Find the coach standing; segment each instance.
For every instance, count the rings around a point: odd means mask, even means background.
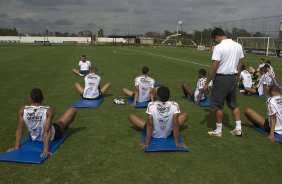
[[[241,45],[231,39],[228,39],[224,32],[221,28],[216,28],[211,32],[211,37],[216,44],[213,50],[211,68],[210,68],[207,80],[205,84],[205,90],[208,89],[208,85],[211,80],[214,79],[211,96],[212,100],[212,107],[215,111],[216,121],[216,129],[207,133],[210,135],[220,137],[222,136],[222,130],[223,114],[224,102],[226,101],[228,106],[232,111],[236,124],[235,130],[230,131],[231,135],[242,136],[242,132],[240,114],[240,110],[237,104],[236,98],[237,86],[238,78],[240,73],[244,55]]]

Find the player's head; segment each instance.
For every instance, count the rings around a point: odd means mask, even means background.
[[[41,90],[42,89],[37,88],[33,88],[35,89],[32,89],[31,93],[30,91],[30,96],[33,103],[42,103],[43,99],[44,99],[43,94]]]
[[[92,73],[96,73],[98,71],[97,67],[92,67],[91,71]]]
[[[280,90],[279,86],[275,85],[271,85],[269,88],[270,97],[271,96],[279,95],[280,94]]]
[[[163,87],[159,87],[157,91],[157,97],[158,97],[160,101],[165,102],[167,102],[169,100],[170,96],[170,92],[169,88],[165,87],[161,86]]]
[[[144,75],[148,74],[149,70],[150,69],[146,66],[142,67],[142,72]]]
[[[263,67],[267,70],[265,71],[269,71],[270,69],[270,65],[269,64],[265,64]]]
[[[206,70],[205,69],[201,69],[198,71],[199,77],[205,77],[206,75]]]
[[[245,70],[246,70],[246,69],[245,65],[242,65],[241,69],[242,71]]]
[[[263,58],[261,58],[260,61],[261,65],[263,63],[265,63],[265,59]]]
[[[217,38],[222,36],[226,36],[224,31],[220,28],[216,28],[212,31],[211,35],[211,39],[212,38],[214,42],[218,43],[221,41],[217,40]]]
[[[86,55],[82,55],[81,58],[82,61],[86,61]]]

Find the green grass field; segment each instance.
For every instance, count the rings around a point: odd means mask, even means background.
[[[243,116],[243,110],[247,107],[252,107],[261,113],[266,113],[265,100],[261,98],[249,97],[238,94],[238,102],[240,106],[244,133],[243,137],[232,137],[229,132],[235,126],[229,108],[225,109],[222,138],[211,137],[206,133],[215,127],[214,114],[207,108],[202,108],[184,100],[181,88],[182,82],[188,82],[195,87],[197,79],[197,73],[200,68],[209,69],[211,53],[185,48],[154,48],[120,47],[72,46],[0,46],[0,84],[1,88],[0,99],[2,104],[0,114],[0,154],[14,145],[17,122],[17,114],[19,107],[29,103],[29,93],[33,87],[38,87],[43,90],[45,98],[44,104],[55,108],[55,120],[80,97],[74,86],[75,81],[83,84],[83,78],[74,75],[71,69],[76,68],[81,55],[86,54],[88,58],[98,69],[98,73],[102,78],[102,84],[110,82],[111,86],[104,101],[98,109],[79,109],[76,118],[68,132],[69,136],[52,157],[40,165],[0,162],[0,183],[144,183],[281,183],[282,155],[282,146],[278,143],[272,143],[254,129],[253,125]],[[184,140],[189,146],[191,152],[185,153],[176,152],[156,153],[144,153],[139,146],[141,139],[141,133],[134,128],[127,119],[128,113],[134,113],[146,119],[145,109],[134,109],[129,104],[123,105],[114,105],[113,100],[117,97],[124,98],[120,88],[125,87],[134,90],[134,78],[141,73],[141,67],[145,65],[149,66],[151,76],[171,89],[171,99],[179,103],[181,111],[189,114],[189,119],[187,124],[180,133]],[[278,79],[282,80],[282,58],[268,58],[272,61]],[[246,66],[257,66],[261,56],[246,55],[244,62]]]

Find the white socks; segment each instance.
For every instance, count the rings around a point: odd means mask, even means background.
[[[222,123],[216,123],[216,132],[217,132],[221,133],[222,131]]]
[[[236,125],[236,127],[234,127],[238,130],[241,130],[241,120],[237,121],[235,121]]]

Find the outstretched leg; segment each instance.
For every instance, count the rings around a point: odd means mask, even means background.
[[[122,91],[124,94],[130,97],[132,97],[133,93],[133,92],[125,88],[123,88]]]
[[[145,125],[145,121],[133,114],[130,114],[128,118],[129,121],[134,125],[140,129],[143,130]]]
[[[80,74],[79,70],[75,69],[73,69],[73,72],[78,75],[80,75]]]
[[[188,120],[188,116],[187,113],[181,113],[180,115],[179,113],[178,119],[180,128],[182,125],[184,125],[184,123]]]
[[[182,83],[182,89],[185,96],[186,97],[190,96],[190,97],[194,95],[194,93],[189,86],[189,85],[184,83],[183,85]]]
[[[75,118],[77,110],[73,108],[69,108],[68,110],[64,112],[64,113],[57,122],[57,124],[61,129],[61,130],[63,133],[65,129],[72,123]]]
[[[244,113],[248,120],[250,121],[254,124],[260,127],[260,128],[264,129],[265,118],[254,110],[250,108],[246,108],[248,109],[245,109]]]
[[[75,88],[79,91],[80,94],[83,94],[84,89],[80,84],[76,82],[75,84]]]
[[[110,87],[110,83],[106,83],[101,89],[102,90],[100,90],[103,95],[109,88]]]

